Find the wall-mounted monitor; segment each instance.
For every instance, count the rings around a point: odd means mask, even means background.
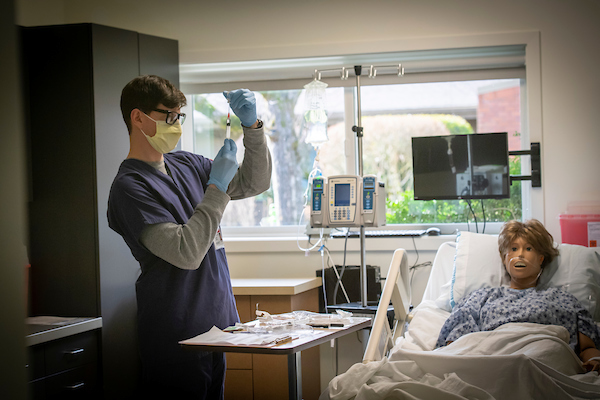
[[[469,199],[510,198],[508,140],[507,133],[493,133],[477,134],[418,137],[412,137],[414,200],[453,199]]]

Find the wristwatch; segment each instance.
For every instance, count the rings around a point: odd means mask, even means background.
[[[256,128],[251,128],[252,129],[261,129],[263,126],[263,121],[259,119],[257,119],[257,121],[258,123]],[[241,125],[245,128],[249,128],[251,127],[248,127]]]

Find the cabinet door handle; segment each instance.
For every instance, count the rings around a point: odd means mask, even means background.
[[[77,390],[82,388],[85,386],[85,382],[82,382],[78,383],[71,385],[64,386],[65,389],[70,390]]]
[[[77,349],[69,351],[66,351],[63,353],[73,356],[84,352],[84,349],[82,348],[78,349]]]

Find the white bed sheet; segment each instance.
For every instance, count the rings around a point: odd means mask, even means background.
[[[440,330],[450,314],[450,286],[457,248],[456,243],[446,242],[439,248],[422,301],[413,311],[409,329],[402,337],[398,338],[388,358],[364,364],[355,364],[345,373],[333,379],[321,399],[350,399],[365,400],[395,398],[428,399],[501,399],[515,398],[574,399],[600,399],[600,378],[597,372],[585,373],[580,360],[568,345],[568,333],[565,328],[557,326],[521,323],[506,324],[493,331],[471,333],[460,338],[448,346],[434,350]]]
[[[520,398],[569,399],[600,398],[600,378],[596,372],[585,373],[580,361],[567,344],[568,333],[563,327],[524,323],[505,324],[494,331],[472,333],[462,337],[448,346],[434,351],[426,351],[397,346],[389,358],[366,364],[355,364],[345,373],[333,379],[329,384],[328,393],[330,399],[341,400],[349,399],[368,400],[395,398],[432,399],[497,399]]]
[[[401,348],[412,350],[430,351],[434,349],[441,329],[445,321],[449,317],[450,312],[440,309],[433,300],[423,300],[412,312],[413,316],[408,329],[404,336],[397,339],[394,347],[392,348],[391,352]]]

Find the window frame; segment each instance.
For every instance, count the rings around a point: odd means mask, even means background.
[[[529,149],[529,142],[541,142],[542,125],[541,112],[541,94],[539,32],[521,32],[523,33],[488,35],[484,37],[464,37],[462,41],[464,48],[471,44],[484,42],[486,46],[524,45],[523,66],[471,69],[467,68],[445,71],[428,71],[413,73],[407,68],[406,74],[402,77],[379,75],[373,80],[361,79],[361,86],[395,83],[416,83],[465,80],[494,79],[521,79],[521,103],[522,149]],[[310,80],[296,78],[267,80],[242,80],[246,78],[242,72],[241,80],[225,82],[214,81],[202,83],[191,83],[182,78],[182,90],[186,93],[202,93],[217,92],[246,86],[252,91],[295,89],[301,88]],[[222,227],[224,233],[231,238],[265,239],[276,237],[305,237],[305,227],[296,225],[273,227]],[[530,181],[522,181],[522,219],[537,218],[544,223],[543,190],[532,190]],[[356,88],[355,77],[351,76],[348,80],[342,81],[337,77],[321,77],[331,87],[342,86],[348,88],[344,93],[346,113],[350,107],[348,98]],[[351,128],[356,122],[346,120],[346,139],[354,145],[353,149],[347,149],[346,159],[347,171],[356,170],[356,158],[347,151],[352,150],[356,156],[356,139],[349,138],[352,133]],[[444,224],[445,231],[474,230],[473,224],[464,223]],[[387,225],[381,229],[406,229],[427,228],[431,224]],[[486,223],[486,233],[498,233],[503,223]],[[445,39],[439,39],[437,45],[430,43],[421,48],[454,48],[456,44],[444,46]],[[521,157],[524,174],[530,169],[529,157]],[[232,65],[242,63],[228,63]],[[356,106],[352,104],[353,111]]]

